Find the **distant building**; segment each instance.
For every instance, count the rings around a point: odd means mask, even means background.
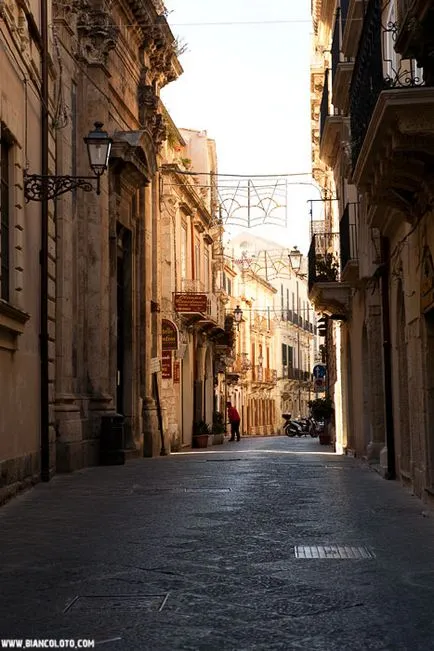
[[[162,174],[161,217],[164,236],[161,241],[161,280],[162,292],[161,315],[164,324],[171,324],[178,331],[179,345],[176,350],[163,351],[162,403],[165,411],[167,432],[172,450],[191,445],[195,423],[203,421],[212,426],[215,411],[225,412],[225,406],[217,401],[216,390],[218,374],[216,349],[218,342],[225,335],[225,304],[222,299],[223,261],[221,241],[223,229],[217,217],[216,187],[214,178],[217,171],[216,144],[205,132],[177,129],[167,116],[169,136],[164,146]]]
[[[251,371],[250,378],[252,383],[258,373],[269,378],[267,399],[272,400],[272,426],[266,433],[278,432],[282,422],[281,413],[290,413],[295,417],[306,417],[309,413],[308,403],[314,396],[312,373],[313,365],[318,359],[315,314],[307,295],[305,259],[298,276],[291,270],[288,256],[289,250],[276,243],[248,233],[242,233],[230,241],[225,249],[227,255],[232,256],[238,269],[238,292],[243,309],[247,312],[245,319],[250,334],[244,336],[251,341],[243,352],[245,357],[241,364],[249,363],[256,368],[258,356],[262,359],[262,365],[270,371]],[[247,396],[252,395],[252,389],[249,385]],[[265,387],[258,386],[263,396]]]

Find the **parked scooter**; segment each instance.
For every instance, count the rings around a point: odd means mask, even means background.
[[[290,437],[299,436],[300,438],[303,434],[302,428],[299,424],[292,420],[292,414],[282,414],[283,419],[284,418],[285,422],[283,426],[283,430],[285,434]]]
[[[317,424],[313,418],[312,418],[310,419],[309,420],[309,433],[311,437],[317,437],[319,433],[318,429]]]

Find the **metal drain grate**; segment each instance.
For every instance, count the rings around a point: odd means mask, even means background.
[[[360,559],[370,559],[375,558],[375,554],[367,547],[363,546],[333,545],[312,545],[308,546],[300,545],[294,546],[294,553],[296,558],[309,559],[351,559],[355,560]]]

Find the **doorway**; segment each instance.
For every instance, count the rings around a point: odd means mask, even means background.
[[[133,402],[132,375],[132,363],[133,359],[132,350],[133,343],[132,330],[132,271],[131,248],[131,232],[118,224],[117,235],[116,260],[116,412],[125,416],[125,428],[127,439],[132,426]]]
[[[120,414],[124,414],[124,377],[125,373],[124,366],[125,361],[124,358],[125,308],[125,281],[124,258],[124,250],[122,241],[122,237],[118,237],[117,254],[117,330],[116,334],[117,338],[117,352],[116,375],[116,411]]]

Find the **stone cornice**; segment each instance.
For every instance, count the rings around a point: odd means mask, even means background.
[[[176,56],[176,40],[167,21],[165,15],[158,12],[157,8],[152,0],[127,0],[127,4],[142,31],[143,43],[145,49],[149,57],[150,65],[149,73],[154,79],[158,79],[160,88],[182,74],[183,70]]]
[[[173,174],[176,182],[180,187],[181,192],[185,192],[193,205],[208,228],[212,225],[212,216],[201,197],[197,194],[197,190],[195,186],[191,184],[187,175],[183,174],[181,168],[176,164],[164,164],[161,169],[164,175],[169,173]]]

